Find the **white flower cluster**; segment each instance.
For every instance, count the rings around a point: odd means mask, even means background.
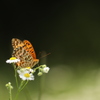
[[[32,70],[29,66],[28,68],[22,68],[18,70],[17,71],[19,75],[19,77],[23,80],[34,80],[33,71],[34,73],[33,68]]]
[[[18,73],[20,78],[23,80],[34,80],[34,76],[33,73],[38,69],[39,70],[38,75],[39,76],[40,76],[44,73],[48,73],[50,69],[50,68],[45,65],[40,65],[40,66],[34,69],[34,70],[29,67],[25,68],[21,68],[17,70]],[[13,63],[17,63],[20,62],[20,59],[14,58],[16,57],[12,57],[5,62],[7,63],[11,63],[9,64]]]
[[[41,65],[39,69],[38,77],[39,76],[40,76],[44,73],[48,73],[50,69],[50,68],[45,65]]]
[[[19,77],[23,80],[34,80],[34,75],[32,74],[36,71],[34,70],[29,67],[25,68],[22,68],[18,70],[17,71],[19,75]],[[40,65],[42,66],[38,67],[39,71],[38,76],[40,76],[44,73],[48,73],[50,69],[50,68],[45,65]]]
[[[5,85],[7,88],[8,89],[13,89],[13,85],[12,87],[11,82],[9,82]]]

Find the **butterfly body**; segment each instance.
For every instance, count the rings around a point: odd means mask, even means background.
[[[17,57],[15,58],[20,59],[20,62],[17,63],[17,66],[19,66],[23,68],[27,67],[31,67],[31,68],[35,66],[39,61],[39,59],[36,59],[36,56],[35,51],[31,43],[27,40],[22,41],[16,38],[13,38],[12,41],[13,50],[12,57]]]

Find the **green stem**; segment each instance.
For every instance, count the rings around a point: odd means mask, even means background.
[[[12,94],[11,89],[9,89],[9,93],[10,95],[9,100],[12,100]]]
[[[17,100],[18,96],[20,92],[19,90],[18,90],[14,100]]]
[[[21,88],[24,82],[25,81],[22,81],[17,91],[17,93],[14,100],[17,100],[18,97],[20,92],[20,88]]]
[[[34,67],[34,71],[35,71],[41,67],[41,65],[35,68]]]
[[[39,91],[38,100],[41,100],[42,89],[41,86],[41,78],[40,76],[39,83]]]
[[[15,64],[13,62],[14,72],[15,70],[15,75],[16,85],[18,89],[18,82],[17,73],[17,69]]]
[[[14,100],[17,100],[18,97],[20,92],[21,92],[23,88],[27,85],[28,81],[22,81],[19,87],[16,95]]]
[[[24,81],[24,82],[20,88],[19,87],[20,91],[22,91],[24,87],[28,84],[28,80],[26,81]]]
[[[15,68],[15,75],[16,85],[18,89],[18,83],[17,74],[17,70]]]
[[[23,85],[25,81],[22,80],[20,85],[18,89],[19,91]]]

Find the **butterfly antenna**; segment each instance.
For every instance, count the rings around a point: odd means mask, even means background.
[[[43,52],[39,52],[38,56],[37,54],[38,58],[39,58],[39,57],[42,53]]]
[[[51,54],[52,53],[49,53],[39,58],[40,59],[47,56]]]

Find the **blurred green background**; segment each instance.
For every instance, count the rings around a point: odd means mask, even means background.
[[[0,4],[4,7],[0,11],[0,68],[0,100],[8,100],[9,95],[5,85],[7,83],[10,81],[14,87],[13,92],[13,96],[15,95],[16,91],[15,81],[14,76],[14,72],[12,67],[10,64],[6,64],[5,61],[11,57],[12,50],[11,41],[12,38],[18,38],[22,40],[26,39],[30,41],[33,45],[35,49],[38,58],[41,57],[38,52],[52,53],[45,57],[40,59],[40,64],[47,64],[50,68],[50,72],[47,74],[45,74],[41,77],[37,76],[37,72],[35,75],[35,80],[30,82],[29,83],[26,88],[22,91],[20,95],[19,100],[23,99],[24,100],[38,100],[41,85],[41,100],[96,100],[100,100],[100,8],[99,4],[95,1],[75,1],[73,2],[70,0],[65,2],[60,2],[46,3],[35,1],[37,2],[31,2],[27,1],[20,4],[16,1],[5,1]]]

